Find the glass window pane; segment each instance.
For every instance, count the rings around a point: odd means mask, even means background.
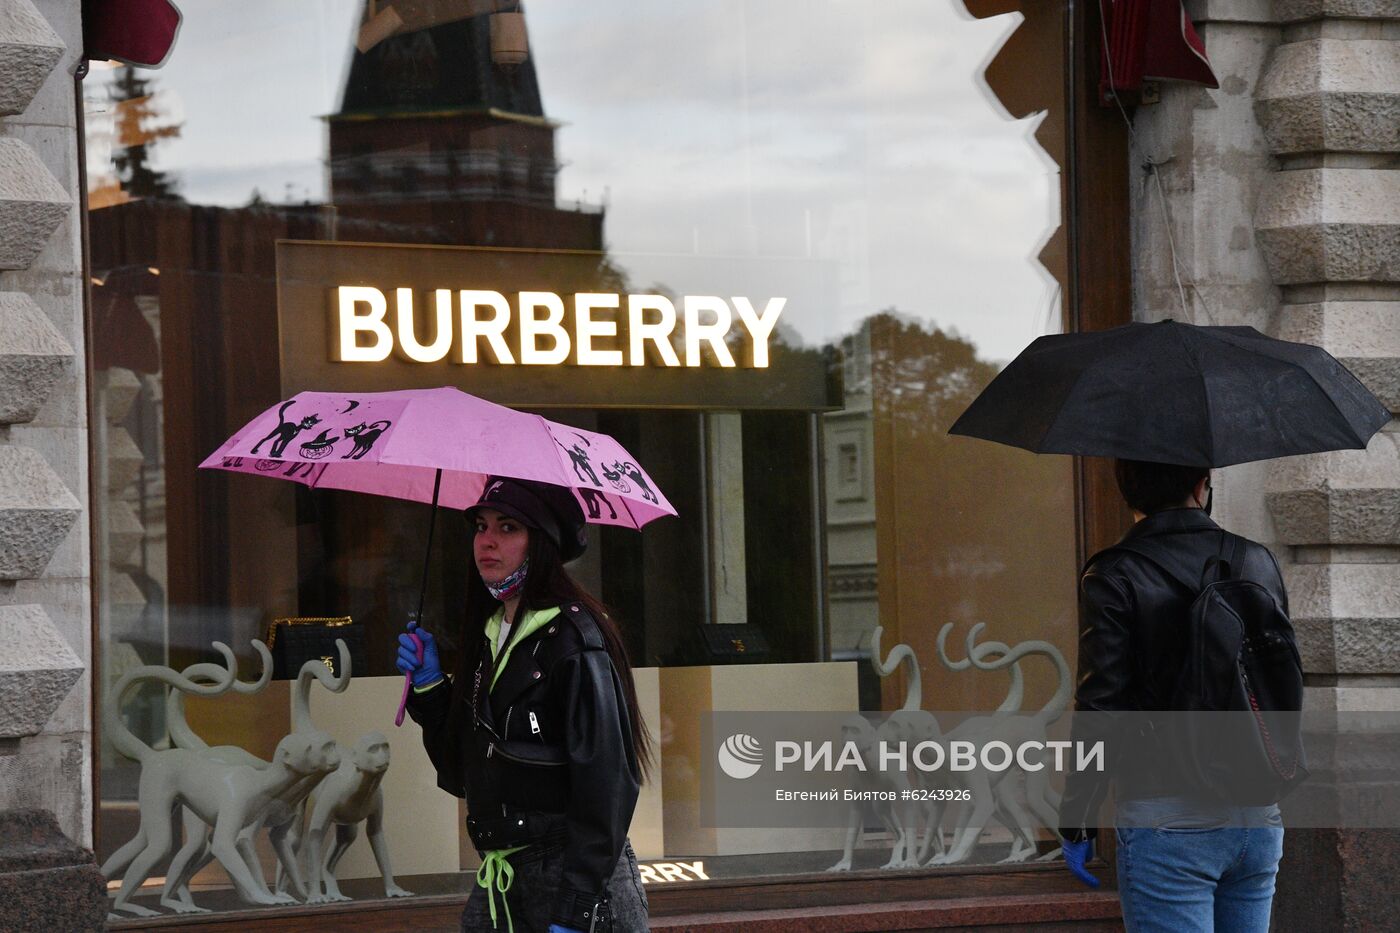
[[[400,3],[324,0],[295,4],[208,2],[188,11],[175,58],[160,72],[98,64],[86,87],[93,308],[95,475],[104,710],[99,858],[110,858],[138,834],[141,766],[116,748],[112,719],[159,752],[195,741],[269,759],[297,724],[295,661],[267,686],[186,699],[147,676],[122,700],[108,691],[134,668],[220,662],[213,642],[229,645],[248,684],[260,673],[253,639],[295,641],[277,619],[350,619],[357,656],[345,693],[312,685],[310,715],[347,750],[373,729],[388,736],[387,842],[400,883],[417,894],[470,890],[477,861],[458,802],[440,791],[413,724],[395,730],[395,640],[426,585],[424,625],[443,635],[445,670],[475,632],[462,628],[472,536],[459,507],[440,509],[428,548],[429,506],[321,484],[329,466],[372,450],[388,425],[353,413],[365,392],[447,385],[550,418],[580,439],[565,467],[588,492],[591,548],[569,570],[619,621],[659,760],[630,828],[649,885],[825,870],[841,857],[841,829],[728,831],[703,824],[703,717],[712,710],[993,710],[1008,696],[1008,672],[963,670],[969,632],[1010,645],[1038,639],[1073,657],[1075,506],[1070,463],[946,434],[951,423],[1000,369],[1036,337],[1063,328],[1059,152],[1063,137],[1061,14],[1038,10],[975,19],[946,4],[896,0],[875,6],[819,0],[719,4],[533,3],[523,15],[466,0]],[[612,523],[645,483],[626,461],[591,459],[593,432],[619,440],[678,513],[635,530]],[[250,473],[198,468],[226,440],[263,412],[279,412]],[[1064,672],[1044,653],[1024,662],[1023,707],[1063,701]],[[384,894],[372,851],[360,841],[341,864],[342,891],[358,899]],[[222,911],[244,903],[217,859],[193,876],[194,902]],[[883,865],[893,841],[872,815],[854,867]],[[1025,119],[1011,119],[986,82],[1044,94]],[[1018,26],[1029,51],[984,80],[985,63]],[[334,419],[287,402],[304,388],[342,394]],[[1011,836],[995,822],[972,861],[1000,861]],[[252,836],[271,885],[275,852],[263,829]],[[447,424],[465,452],[493,440]],[[338,663],[327,628],[313,656]],[[158,886],[147,886],[133,902],[156,909]]]

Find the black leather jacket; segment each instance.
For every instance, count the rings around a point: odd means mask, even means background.
[[[467,801],[468,827],[478,851],[563,841],[565,849],[561,890],[554,891],[553,922],[577,929],[590,930],[602,904],[606,914],[606,886],[622,851],[639,792],[640,774],[621,680],[607,652],[599,628],[583,604],[565,604],[556,618],[515,644],[492,690],[489,649],[485,649],[480,685],[445,683],[409,699],[408,712],[422,726],[425,748],[437,771],[439,787]],[[476,716],[472,714],[473,692],[476,696]]]
[[[1189,589],[1175,577],[1199,580],[1207,560],[1221,552],[1222,530],[1202,509],[1176,508],[1153,513],[1135,524],[1120,541],[1148,551],[1173,574],[1138,554],[1113,546],[1091,557],[1080,576],[1077,711],[1117,712],[1164,710],[1184,660],[1181,629],[1200,588]],[[1091,836],[1112,774],[1118,782],[1114,792],[1119,800],[1170,794],[1182,786],[1161,748],[1150,736],[1113,734],[1114,716],[1075,721],[1072,739],[1089,743],[1102,739],[1119,760],[1110,762],[1105,773],[1089,771],[1070,773],[1061,807],[1062,834],[1083,828]],[[1288,610],[1287,597],[1277,559],[1265,546],[1238,536],[1234,575],[1260,583]]]

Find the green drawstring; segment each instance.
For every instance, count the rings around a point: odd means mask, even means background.
[[[476,875],[477,884],[488,891],[488,906],[493,928],[497,927],[497,911],[494,896],[497,891],[501,893],[507,921],[509,933],[513,933],[513,923],[506,894],[512,883],[514,874],[513,868],[506,859],[510,855],[526,847],[520,846],[512,848],[488,851]]]

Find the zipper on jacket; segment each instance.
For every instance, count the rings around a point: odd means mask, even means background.
[[[505,726],[503,730],[503,736],[508,737],[509,735],[509,724],[511,716],[513,712],[513,705],[508,708],[507,716],[505,722]]]
[[[536,735],[540,734],[541,730],[535,711],[530,711],[528,714],[529,721],[531,729],[531,733]]]
[[[503,749],[498,749],[502,758],[514,762],[527,765],[541,767],[563,767],[567,762],[561,761],[542,761],[534,760],[510,754]],[[488,750],[488,758],[491,754]]]

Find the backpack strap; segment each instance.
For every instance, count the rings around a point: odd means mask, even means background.
[[[1219,579],[1229,579],[1238,575],[1234,563],[1237,546],[1236,536],[1222,529],[1221,547],[1217,554],[1208,559],[1203,566],[1200,578],[1193,580],[1166,565],[1163,561],[1153,554],[1151,549],[1139,546],[1135,543],[1118,543],[1099,553],[1106,553],[1116,550],[1126,551],[1141,557],[1189,590],[1200,593],[1209,583]],[[1228,556],[1222,557],[1228,547]]]
[[[1217,578],[1221,580],[1238,579],[1241,575],[1243,560],[1236,562],[1236,556],[1238,549],[1238,536],[1222,531],[1224,538],[1221,551],[1223,557],[1218,554],[1214,561],[1219,574]],[[1203,570],[1203,581],[1205,575],[1209,574],[1212,562],[1208,561],[1206,566]]]

